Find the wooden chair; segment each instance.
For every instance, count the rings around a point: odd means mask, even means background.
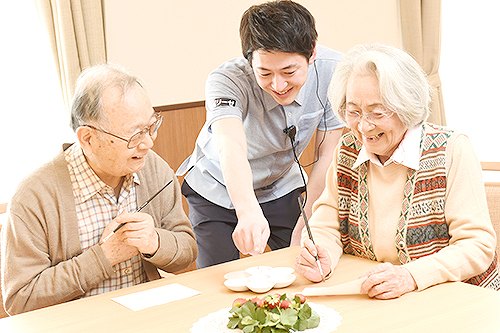
[[[0,318],[3,318],[8,316],[8,315],[5,311],[4,307],[3,306],[2,289],[1,282],[0,284]],[[2,204],[4,203],[0,204],[0,214],[2,214],[6,212],[6,204]],[[1,222],[0,225],[0,233],[1,235],[2,224]],[[0,240],[1,242],[1,238],[0,236]],[[0,264],[1,266],[1,261]],[[1,256],[0,258],[1,260]]]
[[[2,292],[1,283],[0,286],[0,318],[8,317],[8,315],[5,310],[3,305],[3,301]],[[1,226],[0,224],[0,228],[1,230]]]
[[[497,254],[500,256],[500,185],[500,181],[485,181],[485,187],[486,193],[488,206],[492,223],[496,233],[497,237]],[[487,171],[491,171],[500,173],[500,162],[482,162],[482,166],[483,170]],[[500,263],[500,257],[499,258]]]
[[[497,235],[497,253],[500,257],[500,182],[486,182],[485,185],[488,206],[492,223],[494,228]]]

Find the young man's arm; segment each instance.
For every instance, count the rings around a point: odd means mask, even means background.
[[[233,117],[220,119],[214,122],[211,126],[218,146],[221,169],[226,187],[230,198],[236,211],[238,223],[233,234],[233,239],[236,246],[241,253],[246,254],[256,254],[264,252],[270,233],[269,223],[264,216],[254,192],[252,172],[247,157],[247,142],[242,122],[239,118]]]

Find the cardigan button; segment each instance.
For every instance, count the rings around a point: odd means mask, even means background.
[[[405,248],[405,242],[402,240],[397,243],[397,248],[401,250]]]

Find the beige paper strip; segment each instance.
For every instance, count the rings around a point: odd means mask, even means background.
[[[339,295],[350,295],[361,294],[361,285],[366,278],[367,277],[363,277],[351,281],[336,285],[327,287],[310,287],[304,288],[302,293],[306,296],[316,296]]]

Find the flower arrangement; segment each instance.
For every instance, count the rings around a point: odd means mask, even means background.
[[[296,294],[293,298],[289,298],[286,294],[275,294],[262,297],[255,297],[250,299],[238,298],[234,300],[230,313],[232,314],[227,325],[230,329],[240,329],[245,333],[285,333],[297,331],[303,331],[310,328],[314,328],[318,326],[320,321],[319,317],[306,302],[306,297],[301,294]]]

